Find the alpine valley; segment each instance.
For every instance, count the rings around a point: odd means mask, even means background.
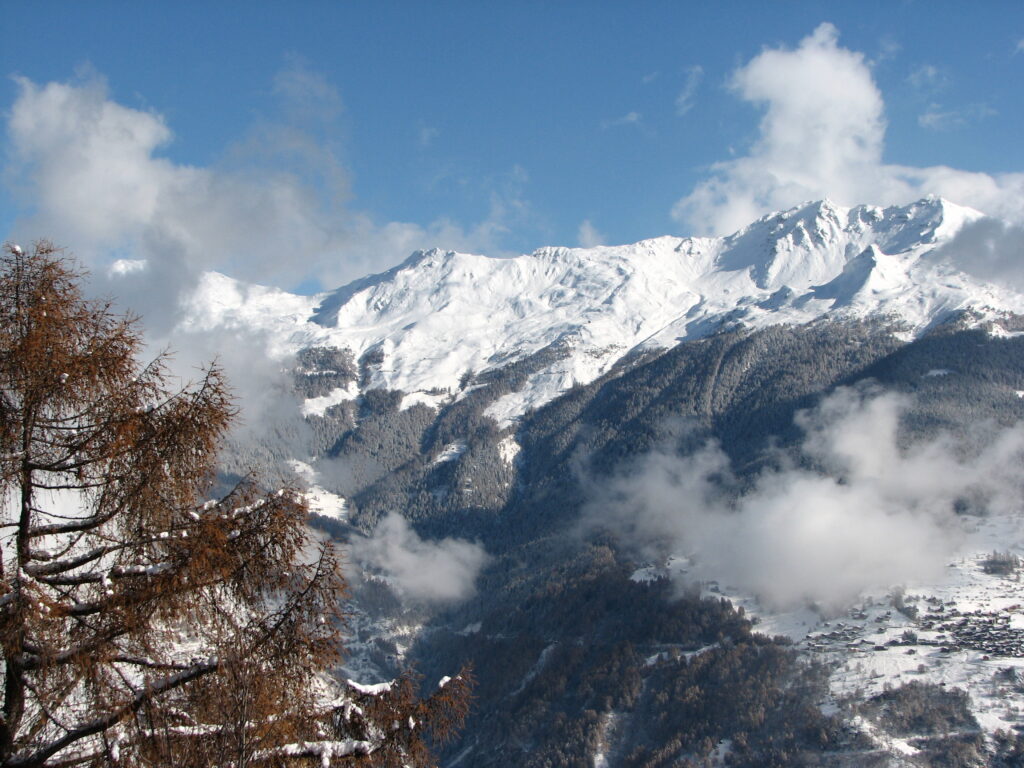
[[[976,233],[1009,226],[937,197],[900,207],[842,207],[825,200],[767,216],[722,239],[663,237],[617,247],[549,248],[507,259],[434,250],[328,293],[302,297],[208,273],[187,309],[184,335],[237,330],[259,336],[273,365],[288,373],[275,418],[230,446],[226,474],[261,463],[308,489],[314,527],[346,544],[353,568],[347,666],[350,676],[372,684],[413,663],[429,685],[468,660],[478,680],[473,714],[463,733],[442,751],[444,766],[913,766],[1024,765],[1024,587],[1019,576],[1024,548],[1024,429],[1024,293],[966,272]]]

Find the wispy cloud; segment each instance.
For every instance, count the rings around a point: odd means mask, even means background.
[[[688,113],[692,108],[694,104],[694,99],[704,74],[702,66],[695,65],[690,67],[686,71],[686,77],[682,88],[678,94],[675,101],[676,114],[682,116]]]
[[[342,114],[343,106],[340,94],[323,75],[310,68],[305,61],[297,57],[291,57],[289,64],[276,73],[273,79],[273,92],[283,100],[292,118],[305,122],[312,120],[332,123]]]
[[[577,237],[580,246],[586,248],[591,248],[605,244],[605,238],[594,226],[588,218],[579,225]]]
[[[935,66],[931,64],[922,64],[911,71],[906,80],[910,85],[919,90],[930,92],[934,92],[945,88],[948,84],[948,77]]]
[[[928,106],[927,110],[918,117],[918,122],[922,127],[933,130],[950,130],[997,115],[997,112],[986,104],[974,104],[956,109],[944,109],[941,104],[933,103]]]
[[[636,125],[640,125],[643,119],[641,113],[635,111],[631,111],[620,117],[602,120],[600,125],[602,129],[607,129],[621,126]]]
[[[888,61],[893,59],[902,51],[902,45],[892,36],[886,35],[879,40],[878,51],[873,61],[877,63]]]
[[[1024,291],[1024,261],[1021,257],[1024,252],[1024,225],[1006,223],[992,218],[984,218],[964,225],[951,240],[942,246],[936,255],[940,258],[947,259],[958,269],[990,282],[1006,286],[1018,291]]]
[[[440,133],[439,129],[433,126],[421,123],[418,127],[417,134],[417,142],[420,147],[425,148],[430,146]]]

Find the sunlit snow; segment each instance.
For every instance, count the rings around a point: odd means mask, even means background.
[[[765,217],[726,238],[662,237],[618,247],[548,248],[509,259],[434,250],[419,253],[385,273],[364,278],[334,292],[308,297],[243,283],[209,273],[191,302],[185,330],[243,326],[266,335],[268,354],[282,358],[308,345],[349,348],[357,361],[370,349],[375,353],[360,387],[398,389],[406,393],[403,408],[419,403],[435,407],[471,391],[473,376],[547,350],[525,385],[491,403],[486,412],[504,426],[513,423],[528,409],[543,405],[575,385],[593,382],[633,350],[673,347],[680,340],[704,337],[724,328],[804,323],[822,316],[857,318],[878,314],[902,322],[909,340],[960,310],[971,308],[978,323],[1007,311],[1024,312],[1024,295],[966,276],[936,252],[964,225],[982,214],[938,198],[928,198],[906,207],[844,207],[823,200]],[[304,404],[305,414],[322,414],[329,405],[357,396],[355,384]],[[993,324],[989,332],[1013,335]]]

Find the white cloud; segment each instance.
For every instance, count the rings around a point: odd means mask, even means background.
[[[929,194],[937,194],[994,215],[1016,220],[1024,220],[1024,173],[991,174],[966,172],[942,166],[916,168],[883,163],[885,128],[884,103],[863,54],[839,47],[837,28],[825,22],[794,49],[767,49],[734,72],[730,85],[742,99],[765,107],[758,137],[746,155],[712,165],[712,174],[673,206],[673,216],[695,234],[722,234],[731,232],[768,212],[790,207],[802,201],[828,197],[842,204],[878,203],[882,204],[905,203]]]
[[[17,79],[19,92],[8,119],[10,153],[5,175],[29,216],[16,224],[12,235],[26,241],[44,236],[70,248],[93,272],[95,282],[109,276],[113,284],[101,287],[142,312],[150,328],[169,328],[182,297],[191,290],[202,271],[214,269],[245,280],[291,286],[313,278],[329,288],[401,261],[413,250],[438,246],[493,253],[510,217],[523,214],[522,172],[515,170],[516,194],[494,193],[489,217],[468,230],[444,218],[425,226],[404,222],[381,223],[347,206],[349,176],[327,138],[344,108],[339,95],[322,77],[294,64],[274,78],[274,91],[282,105],[283,121],[262,121],[229,151],[223,164],[206,168],[177,163],[161,154],[174,137],[163,115],[131,108],[115,102],[99,78],[80,84],[50,82],[42,86],[24,78]],[[129,281],[114,280],[129,273],[120,268],[107,269],[117,259],[134,261]]]
[[[423,540],[398,513],[391,513],[380,520],[371,537],[357,537],[352,540],[351,557],[383,572],[398,592],[415,600],[429,602],[451,602],[466,599],[475,592],[475,580],[489,557],[479,544],[460,539],[448,538],[437,541]]]
[[[1014,54],[1020,53],[1024,53],[1024,38],[1018,41],[1014,50]]]
[[[798,414],[797,423],[805,432],[802,465],[790,464],[758,476],[752,487],[732,499],[727,489],[737,487],[725,454],[714,444],[682,459],[669,450],[649,454],[611,481],[595,485],[590,521],[613,529],[648,556],[679,554],[693,557],[692,578],[715,579],[761,597],[769,604],[788,607],[810,600],[835,608],[864,591],[937,576],[965,536],[954,510],[958,498],[984,498],[990,511],[1005,513],[1018,508],[1023,478],[1019,468],[1024,454],[1024,428],[991,429],[973,437],[981,452],[970,459],[960,455],[964,442],[944,435],[903,449],[898,440],[899,421],[909,402],[902,396],[868,389],[839,389],[816,409]]]
[[[964,124],[963,117],[955,110],[951,110],[943,111],[941,105],[936,103],[930,104],[925,112],[918,116],[918,122],[920,126],[934,130],[943,130]]]
[[[584,248],[591,248],[605,244],[605,238],[593,225],[589,219],[585,219],[579,226],[577,237],[580,246]]]
[[[677,115],[682,116],[686,114],[692,109],[694,102],[694,98],[703,77],[703,68],[698,65],[690,66],[686,71],[686,78],[683,86],[676,98],[675,105]]]
[[[985,218],[967,224],[959,230],[952,240],[942,246],[937,256],[950,260],[956,268],[985,280],[1006,286],[1019,291],[1024,290],[1024,225],[1007,223],[993,219]]]
[[[915,88],[919,90],[933,92],[945,88],[948,82],[948,78],[936,66],[929,64],[922,64],[910,72],[907,78],[907,82]]]
[[[639,125],[642,120],[642,115],[634,110],[622,116],[617,118],[602,120],[601,125],[602,129],[608,129],[614,127],[626,125]]]
[[[293,174],[272,171],[259,177],[177,164],[157,154],[171,140],[172,134],[162,116],[125,107],[109,99],[104,83],[94,81],[80,87],[52,82],[42,87],[22,78],[9,123],[19,191],[26,192],[36,214],[20,228],[45,233],[91,260],[100,260],[102,252],[121,251],[149,261],[161,261],[161,271],[173,261],[182,280],[202,269],[216,267],[246,278],[281,278],[283,267],[320,260],[325,251],[340,247],[343,235],[329,224],[321,203]]]
[[[996,111],[985,104],[974,104],[958,109],[944,109],[941,104],[933,103],[928,106],[927,110],[918,117],[918,122],[922,127],[934,130],[950,130],[996,115]]]

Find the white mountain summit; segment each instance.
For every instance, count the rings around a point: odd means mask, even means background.
[[[982,319],[1024,310],[1024,295],[974,279],[954,266],[942,249],[964,225],[984,217],[978,212],[934,197],[903,207],[842,207],[825,200],[766,216],[730,236],[718,238],[661,237],[623,246],[588,248],[542,248],[531,254],[505,259],[437,250],[418,252],[387,272],[360,279],[335,291],[314,296],[298,296],[208,273],[191,301],[184,330],[243,326],[267,333],[272,354],[283,356],[310,345],[350,348],[357,360],[370,350],[376,358],[364,387],[398,389],[408,393],[405,403],[438,401],[458,395],[465,375],[502,367],[555,344],[565,352],[531,375],[524,387],[493,404],[488,413],[506,424],[532,406],[543,404],[575,384],[592,382],[633,349],[670,346],[739,324],[750,327],[805,323],[821,317],[856,318],[882,314],[903,323],[910,338],[961,310],[971,309]],[[359,396],[357,386],[306,403],[306,413],[322,412],[328,405]]]

